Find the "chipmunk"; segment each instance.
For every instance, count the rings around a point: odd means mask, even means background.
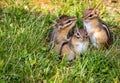
[[[87,9],[84,13],[82,17],[84,25],[86,29],[88,34],[90,37],[90,39],[94,46],[98,48],[108,48],[110,44],[111,46],[112,42],[112,35],[106,23],[104,22],[100,19],[99,20],[98,14],[99,14],[97,9],[95,9],[89,8],[91,9]]]
[[[65,15],[63,15],[61,16],[56,20],[56,24],[54,29],[52,33],[50,39],[51,37],[52,44],[50,48],[51,50],[55,45],[55,50],[58,54],[60,51],[60,50],[62,43],[67,41],[70,39],[67,37],[70,30],[71,28],[72,30],[72,28],[75,24],[77,20],[77,18],[76,17],[72,17]]]
[[[89,45],[89,38],[85,29],[83,29],[75,28],[73,36],[72,36],[68,42],[62,45],[60,52],[61,57],[65,55],[66,55],[67,61],[70,61],[78,57],[78,55],[83,53],[86,52]]]

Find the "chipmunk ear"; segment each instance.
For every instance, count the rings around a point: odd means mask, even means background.
[[[94,9],[94,12],[98,17],[99,11],[98,9]]]
[[[74,33],[75,33],[79,32],[79,28],[76,27],[74,31]]]
[[[74,34],[76,37],[80,37],[80,35],[79,28],[75,28],[74,33]]]

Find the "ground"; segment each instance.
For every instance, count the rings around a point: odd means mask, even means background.
[[[28,83],[28,82],[33,83],[40,83],[38,82],[49,83],[84,83],[119,83],[120,81],[120,11],[120,1],[118,0],[79,0],[81,1],[73,0],[37,0],[30,0],[32,1],[26,0],[1,0],[0,3],[0,83],[4,83],[8,82],[13,83],[19,83],[23,82]],[[113,37],[114,41],[113,45],[108,49],[106,50],[99,50],[91,46],[88,50],[83,56],[78,59],[71,62],[67,62],[63,59],[61,62],[58,58],[58,55],[55,54],[54,51],[48,51],[49,46],[49,42],[47,41],[48,37],[48,36],[53,29],[55,24],[55,19],[59,16],[65,14],[71,16],[75,16],[79,19],[78,20],[76,25],[82,28],[83,24],[81,20],[81,16],[87,7],[96,7],[98,8],[100,13],[99,17],[103,20],[108,24],[110,29],[113,33]]]

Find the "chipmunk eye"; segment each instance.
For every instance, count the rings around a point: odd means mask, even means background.
[[[80,36],[81,35],[77,32],[76,34],[75,32],[75,37],[79,38]]]
[[[69,20],[66,22],[67,24],[71,22],[71,20]]]
[[[79,33],[76,34],[79,35]]]
[[[88,17],[92,17],[93,15],[94,14],[90,14],[89,16],[88,14]]]

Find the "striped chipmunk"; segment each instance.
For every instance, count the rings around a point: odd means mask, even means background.
[[[64,55],[67,61],[71,61],[78,57],[78,55],[83,53],[87,51],[89,44],[89,38],[85,29],[83,29],[75,28],[73,36],[72,36],[68,42],[63,44],[60,50],[60,57],[62,58]]]
[[[69,32],[76,23],[77,19],[76,17],[66,16],[68,15],[64,15],[60,16],[56,21],[56,24],[54,29],[53,30],[50,38],[51,44],[50,50],[54,48],[55,48],[56,53],[58,53],[59,54],[61,46],[63,43],[64,42],[65,42],[69,40],[68,35]]]
[[[112,43],[113,42],[112,39],[112,34],[109,29],[109,28],[105,22],[104,23],[101,19],[100,20],[98,16],[99,14],[99,13],[97,9],[95,9],[89,8],[91,9],[87,9],[84,13],[82,17],[83,23],[84,23],[84,27],[85,27],[87,32],[90,37],[90,40],[96,48],[100,48],[105,49],[109,47]]]

